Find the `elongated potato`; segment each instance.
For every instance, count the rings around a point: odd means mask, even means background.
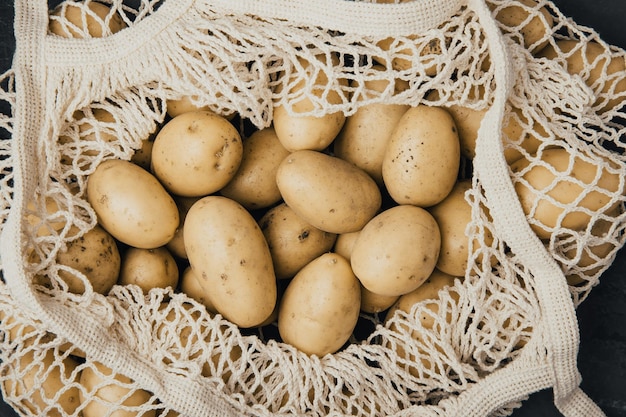
[[[100,225],[116,239],[133,247],[150,249],[165,245],[174,235],[179,223],[179,215],[175,202],[155,177],[145,170],[129,161],[121,160],[108,160],[101,163],[89,177],[87,185],[87,200],[96,212]]]
[[[360,286],[346,259],[332,252],[322,255],[309,263],[290,282],[281,300],[278,315],[278,329],[283,340],[310,355],[323,356],[337,351],[347,342],[355,327],[358,319],[360,306]]]
[[[277,184],[285,202],[301,217],[316,228],[331,233],[340,234],[359,230],[376,214],[382,203],[381,193],[375,181],[362,170],[347,161],[317,151],[301,150],[292,153],[281,163],[277,172]]]
[[[266,241],[258,224],[248,211],[235,201],[222,196],[209,196],[201,199],[193,205],[187,214],[184,226],[185,249],[190,263],[202,285],[211,295],[211,300],[219,312],[226,318],[240,327],[252,327],[261,323],[271,315],[277,300],[277,287],[271,255]]]

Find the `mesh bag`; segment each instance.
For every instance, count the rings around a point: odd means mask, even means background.
[[[576,25],[548,1],[494,0],[415,1],[392,4],[336,0],[290,1],[178,0],[109,0],[103,13],[91,2],[66,1],[52,11],[44,1],[16,1],[16,52],[13,68],[2,76],[1,98],[11,106],[12,114],[0,119],[5,135],[0,142],[2,245],[2,279],[0,283],[1,379],[4,398],[23,415],[86,416],[330,415],[375,416],[509,415],[530,393],[552,386],[558,410],[571,417],[603,414],[580,390],[576,359],[579,336],[574,313],[624,243],[624,148],[625,52],[605,43],[594,31]],[[246,332],[183,293],[168,289],[155,289],[146,294],[135,286],[114,286],[105,296],[93,289],[84,273],[57,261],[58,254],[97,225],[96,215],[85,199],[87,180],[98,164],[109,159],[130,159],[166,118],[166,101],[186,96],[220,114],[235,114],[253,130],[270,126],[277,105],[293,112],[292,105],[307,97],[312,104],[306,116],[342,112],[348,117],[365,105],[380,103],[441,106],[453,113],[461,130],[462,112],[480,115],[482,122],[474,138],[463,144],[471,186],[465,196],[473,211],[467,230],[470,253],[466,273],[432,299],[384,321],[374,314],[361,317],[367,332],[356,334],[341,351],[323,357],[309,356],[271,336],[273,326]],[[373,79],[389,83],[384,91],[365,87]],[[68,276],[82,285],[81,291],[70,290]],[[407,85],[401,91],[392,87],[398,79]],[[71,14],[80,16],[81,24],[71,23]],[[297,82],[306,86],[294,94]]]

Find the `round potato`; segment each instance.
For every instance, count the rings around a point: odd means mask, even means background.
[[[337,236],[333,249],[334,252],[342,256],[348,260],[350,260],[352,251],[354,244],[360,233],[360,231],[344,233]]]
[[[326,253],[307,264],[289,283],[281,300],[278,313],[278,327],[280,335],[284,342],[291,344],[304,353],[321,357],[327,354],[336,352],[348,341],[358,321],[360,306],[360,287],[359,282],[353,273],[347,260],[335,253]]]
[[[530,160],[523,158],[513,163],[510,168],[515,175],[514,184],[523,209],[534,231],[541,239],[549,239],[553,231],[563,227],[573,230],[583,230],[591,219],[589,212],[608,212],[615,208],[618,202],[611,202],[611,195],[624,194],[624,174],[620,174],[617,167],[607,161],[605,166],[592,162],[581,154],[572,154],[564,148],[551,148],[543,151],[540,157],[540,163],[531,164]]]
[[[542,50],[548,43],[552,35],[552,28],[554,24],[554,18],[545,6],[539,7],[538,0],[517,0],[517,1],[498,9],[495,17],[507,30],[521,37],[521,44],[533,54]],[[496,6],[491,5],[492,9]]]
[[[291,278],[303,267],[311,261],[326,252],[331,250],[336,238],[336,234],[325,232],[316,228],[300,217],[286,204],[283,203],[271,209],[260,219],[259,224],[268,243],[273,262],[276,278],[281,279]]]
[[[184,223],[187,213],[194,203],[198,201],[201,197],[187,197],[173,196],[178,209],[180,221],[179,222],[179,227],[177,228],[173,237],[166,245],[167,248],[173,255],[183,259],[187,259],[187,256],[184,245]]]
[[[374,216],[381,206],[382,197],[376,182],[362,170],[347,161],[316,151],[302,150],[291,153],[279,166],[276,177],[278,187],[286,204],[290,206],[296,214],[316,228],[334,234],[353,232],[359,230]]]
[[[73,414],[81,403],[79,391],[77,384],[80,373],[77,369],[78,363],[70,357],[56,358],[54,350],[48,349],[43,352],[29,349],[22,353],[14,371],[20,373],[20,380],[16,381],[10,376],[3,381],[5,391],[16,398],[23,396],[19,401],[21,405],[35,415],[39,415],[46,407],[51,406],[45,416],[58,417]]]
[[[568,73],[581,76],[587,85],[595,92],[597,97],[593,105],[601,113],[617,107],[626,101],[626,58],[622,56],[613,56],[611,50],[597,42],[562,39],[545,47],[538,56],[554,60],[560,59]]]
[[[243,141],[243,153],[241,163],[238,170],[232,179],[220,190],[220,194],[236,201],[249,210],[259,209],[268,207],[280,201],[281,195],[276,182],[276,174],[279,165],[289,154],[278,139],[273,128],[266,128],[255,132],[249,137]]]
[[[112,113],[107,110],[100,108],[92,108],[90,112],[84,111],[76,111],[73,115],[75,121],[76,129],[75,136],[69,133],[61,135],[58,140],[63,149],[66,147],[80,149],[81,157],[84,156],[94,157],[102,153],[102,144],[109,144],[118,141],[118,135],[116,128],[119,122]],[[68,165],[80,164],[84,163],[83,158],[78,158],[72,155],[70,151],[61,151],[61,163]],[[78,139],[78,143],[74,142]]]
[[[421,71],[427,76],[433,77],[440,71],[439,64],[443,53],[442,42],[441,38],[423,37],[416,35],[412,35],[404,37],[389,37],[380,41],[377,45],[380,49],[391,54],[391,61],[382,56],[374,58],[380,64],[386,67],[390,67],[398,71],[405,71],[414,68],[421,68]]]
[[[56,35],[68,38],[85,38],[92,37],[96,38],[105,36],[116,33],[126,27],[126,24],[118,13],[112,11],[109,6],[95,1],[90,1],[83,7],[66,2],[56,7],[51,13],[51,18],[49,24],[49,31]]]
[[[347,117],[343,127],[333,143],[333,149],[335,156],[353,163],[371,176],[379,185],[383,185],[382,170],[382,163],[388,141],[392,132],[403,114],[409,109],[408,105],[380,103],[374,103],[365,105],[357,109],[355,113]],[[389,84],[389,80],[381,79],[365,81],[364,85],[365,89],[383,93]],[[394,91],[405,89],[409,83],[397,81]]]
[[[350,260],[353,271],[363,285],[370,291],[380,295],[397,296],[410,292],[421,285],[433,271],[437,262],[441,245],[441,237],[438,225],[432,215],[422,208],[411,205],[399,205],[383,211],[367,223],[354,244]]]
[[[449,112],[442,108],[419,105],[407,110],[398,123],[390,138],[383,161],[382,170],[383,179],[390,196],[399,204],[410,204],[422,207],[432,206],[442,200],[452,189],[456,182],[460,165],[460,144],[456,126]]]
[[[117,244],[114,238],[100,226],[97,225],[77,239],[68,242],[66,248],[58,253],[56,259],[57,264],[70,267],[84,274],[95,292],[106,295],[117,281],[119,276],[121,265],[121,259]],[[68,284],[68,291],[79,294],[85,292],[85,285],[83,280],[67,270],[59,270],[59,276]]]
[[[307,77],[294,84],[294,80],[290,80],[289,95],[295,97],[302,96],[296,101],[291,103],[292,115],[288,112],[286,107],[282,105],[275,107],[273,115],[273,126],[279,140],[287,150],[292,151],[307,149],[320,151],[328,147],[335,138],[343,126],[346,117],[342,111],[327,113],[321,116],[301,115],[315,110],[316,106],[311,99],[304,94],[310,94],[324,100],[330,105],[343,103],[344,98],[337,89],[328,86],[329,80],[325,70],[317,71],[315,80],[311,81],[314,86],[311,92],[305,91],[309,80],[313,77],[312,73],[317,66],[300,59],[300,63],[307,72],[311,72]],[[322,55],[318,57],[322,66],[327,65],[326,56]],[[343,79],[338,82],[342,85],[347,84],[347,80]],[[334,55],[331,63],[339,63]],[[277,91],[282,91],[282,85]]]
[[[181,114],[172,119],[161,128],[154,141],[152,155],[152,168],[155,175],[169,192],[178,196],[193,197],[205,196],[218,191],[232,179],[240,165],[243,152],[242,140],[238,131],[227,119],[209,111],[195,111]]]
[[[210,292],[205,289],[200,283],[200,281],[191,267],[189,265],[183,272],[180,281],[180,290],[187,295],[205,306],[210,313],[217,313],[217,310],[211,300]]]
[[[176,288],[179,280],[179,274],[178,267],[173,257],[166,247],[161,247],[153,249],[143,249],[130,247],[126,250],[122,261],[118,283],[121,285],[137,285],[146,293],[155,288]]]
[[[145,170],[129,161],[111,159],[100,163],[93,173],[89,176],[87,186],[87,200],[96,212],[100,225],[116,239],[133,247],[148,249],[163,246],[172,238],[179,224],[179,215],[175,202],[155,177]]]
[[[166,102],[166,109],[168,115],[173,118],[181,114],[194,111],[204,111],[213,112],[208,106],[201,106],[195,103],[197,97],[189,96],[184,96],[178,99],[168,99]]]
[[[90,367],[85,367],[81,373],[80,380],[83,390],[79,390],[81,401],[84,405],[82,412],[83,417],[99,417],[105,415],[112,417],[155,417],[156,413],[154,409],[142,411],[140,407],[152,400],[152,394],[147,391],[138,388],[134,389],[128,386],[134,382],[129,378],[120,374],[114,374],[112,370],[99,362],[92,362]],[[110,408],[117,404],[121,404],[129,409],[119,409],[109,414]]]
[[[384,311],[391,307],[397,300],[399,296],[390,296],[377,294],[370,291],[361,284],[361,311],[372,314],[376,314]]]
[[[253,327],[261,323],[270,316],[275,307],[277,299],[277,288],[271,254],[263,233],[255,220],[247,210],[235,201],[222,196],[209,196],[201,199],[192,206],[187,215],[184,226],[185,247],[189,261],[202,286],[209,292],[216,309],[226,318],[240,327]]]

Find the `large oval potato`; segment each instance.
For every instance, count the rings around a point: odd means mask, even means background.
[[[351,232],[359,230],[376,214],[382,203],[381,193],[375,181],[362,170],[347,161],[317,151],[301,150],[292,153],[281,163],[277,172],[277,183],[284,200],[299,216],[318,229],[335,234]]]
[[[383,161],[382,172],[385,185],[391,197],[399,204],[411,204],[423,207],[434,205],[445,198],[456,182],[460,165],[460,145],[457,129],[451,116],[444,108],[419,105],[408,109],[401,118],[389,141]]]
[[[201,199],[193,205],[187,214],[184,226],[185,249],[190,263],[202,286],[211,293],[211,300],[219,312],[226,318],[240,327],[252,327],[261,323],[270,316],[275,307],[277,299],[277,285],[270,251],[261,229],[248,211],[235,201],[222,196],[209,196]]]
[[[337,351],[348,341],[358,321],[360,305],[360,289],[359,282],[353,273],[347,260],[335,253],[326,253],[312,261],[299,271],[287,287],[279,305],[278,326],[281,338],[287,343],[310,355],[323,356]]]
[[[206,196],[219,190],[231,180],[239,168],[242,159],[243,147],[239,132],[227,119],[210,111],[194,111],[181,114],[172,119],[161,128],[154,141],[152,155],[152,168],[155,175],[169,192],[176,195],[190,197]]]
[[[311,261],[331,249],[336,239],[336,234],[325,232],[316,228],[300,217],[287,205],[283,203],[272,208],[259,220],[259,224],[268,243],[273,262],[275,274],[278,279],[292,278],[299,270]]]
[[[179,215],[175,202],[155,177],[145,170],[129,161],[112,159],[102,162],[89,177],[87,185],[87,200],[96,212],[100,225],[116,239],[131,246],[139,248],[155,248],[165,245],[173,236],[179,224]]]
[[[439,228],[433,216],[424,209],[413,205],[399,205],[386,210],[376,216],[365,225],[354,244],[350,260],[353,271],[363,285],[370,291],[380,295],[397,296],[410,292],[421,285],[428,277],[435,267],[439,255],[441,240]]]
[[[267,128],[256,131],[243,141],[243,153],[241,163],[238,170],[232,179],[220,190],[220,194],[236,201],[249,210],[254,210],[268,207],[278,202],[281,198],[280,192],[276,183],[276,174],[279,164],[290,154],[279,141],[273,128]]]
[[[622,195],[624,191],[624,173],[620,174],[614,164],[605,161],[611,169],[589,160],[581,154],[574,155],[564,148],[550,148],[543,151],[540,157],[540,163],[533,163],[524,157],[512,164],[511,169],[515,176],[514,185],[524,212],[531,220],[531,227],[540,238],[549,239],[554,230],[562,227],[574,230],[584,229],[591,219],[589,212],[609,212],[616,207],[618,201],[612,202],[612,194]]]

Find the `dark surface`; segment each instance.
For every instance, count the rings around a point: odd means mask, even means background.
[[[603,275],[600,285],[592,291],[589,297],[578,309],[581,343],[579,355],[579,367],[583,378],[582,389],[604,410],[608,417],[626,417],[626,251],[622,250],[612,267]],[[598,31],[604,40],[619,47],[626,48],[626,0],[554,0],[555,4],[567,15],[572,17],[577,23],[591,27]],[[14,45],[12,29],[13,15],[12,0],[0,0],[0,73],[10,68]],[[549,417],[561,415],[552,403],[552,394],[549,389],[532,395],[521,407],[513,413],[513,417]],[[16,417],[15,412],[4,403],[0,402],[0,417]]]

